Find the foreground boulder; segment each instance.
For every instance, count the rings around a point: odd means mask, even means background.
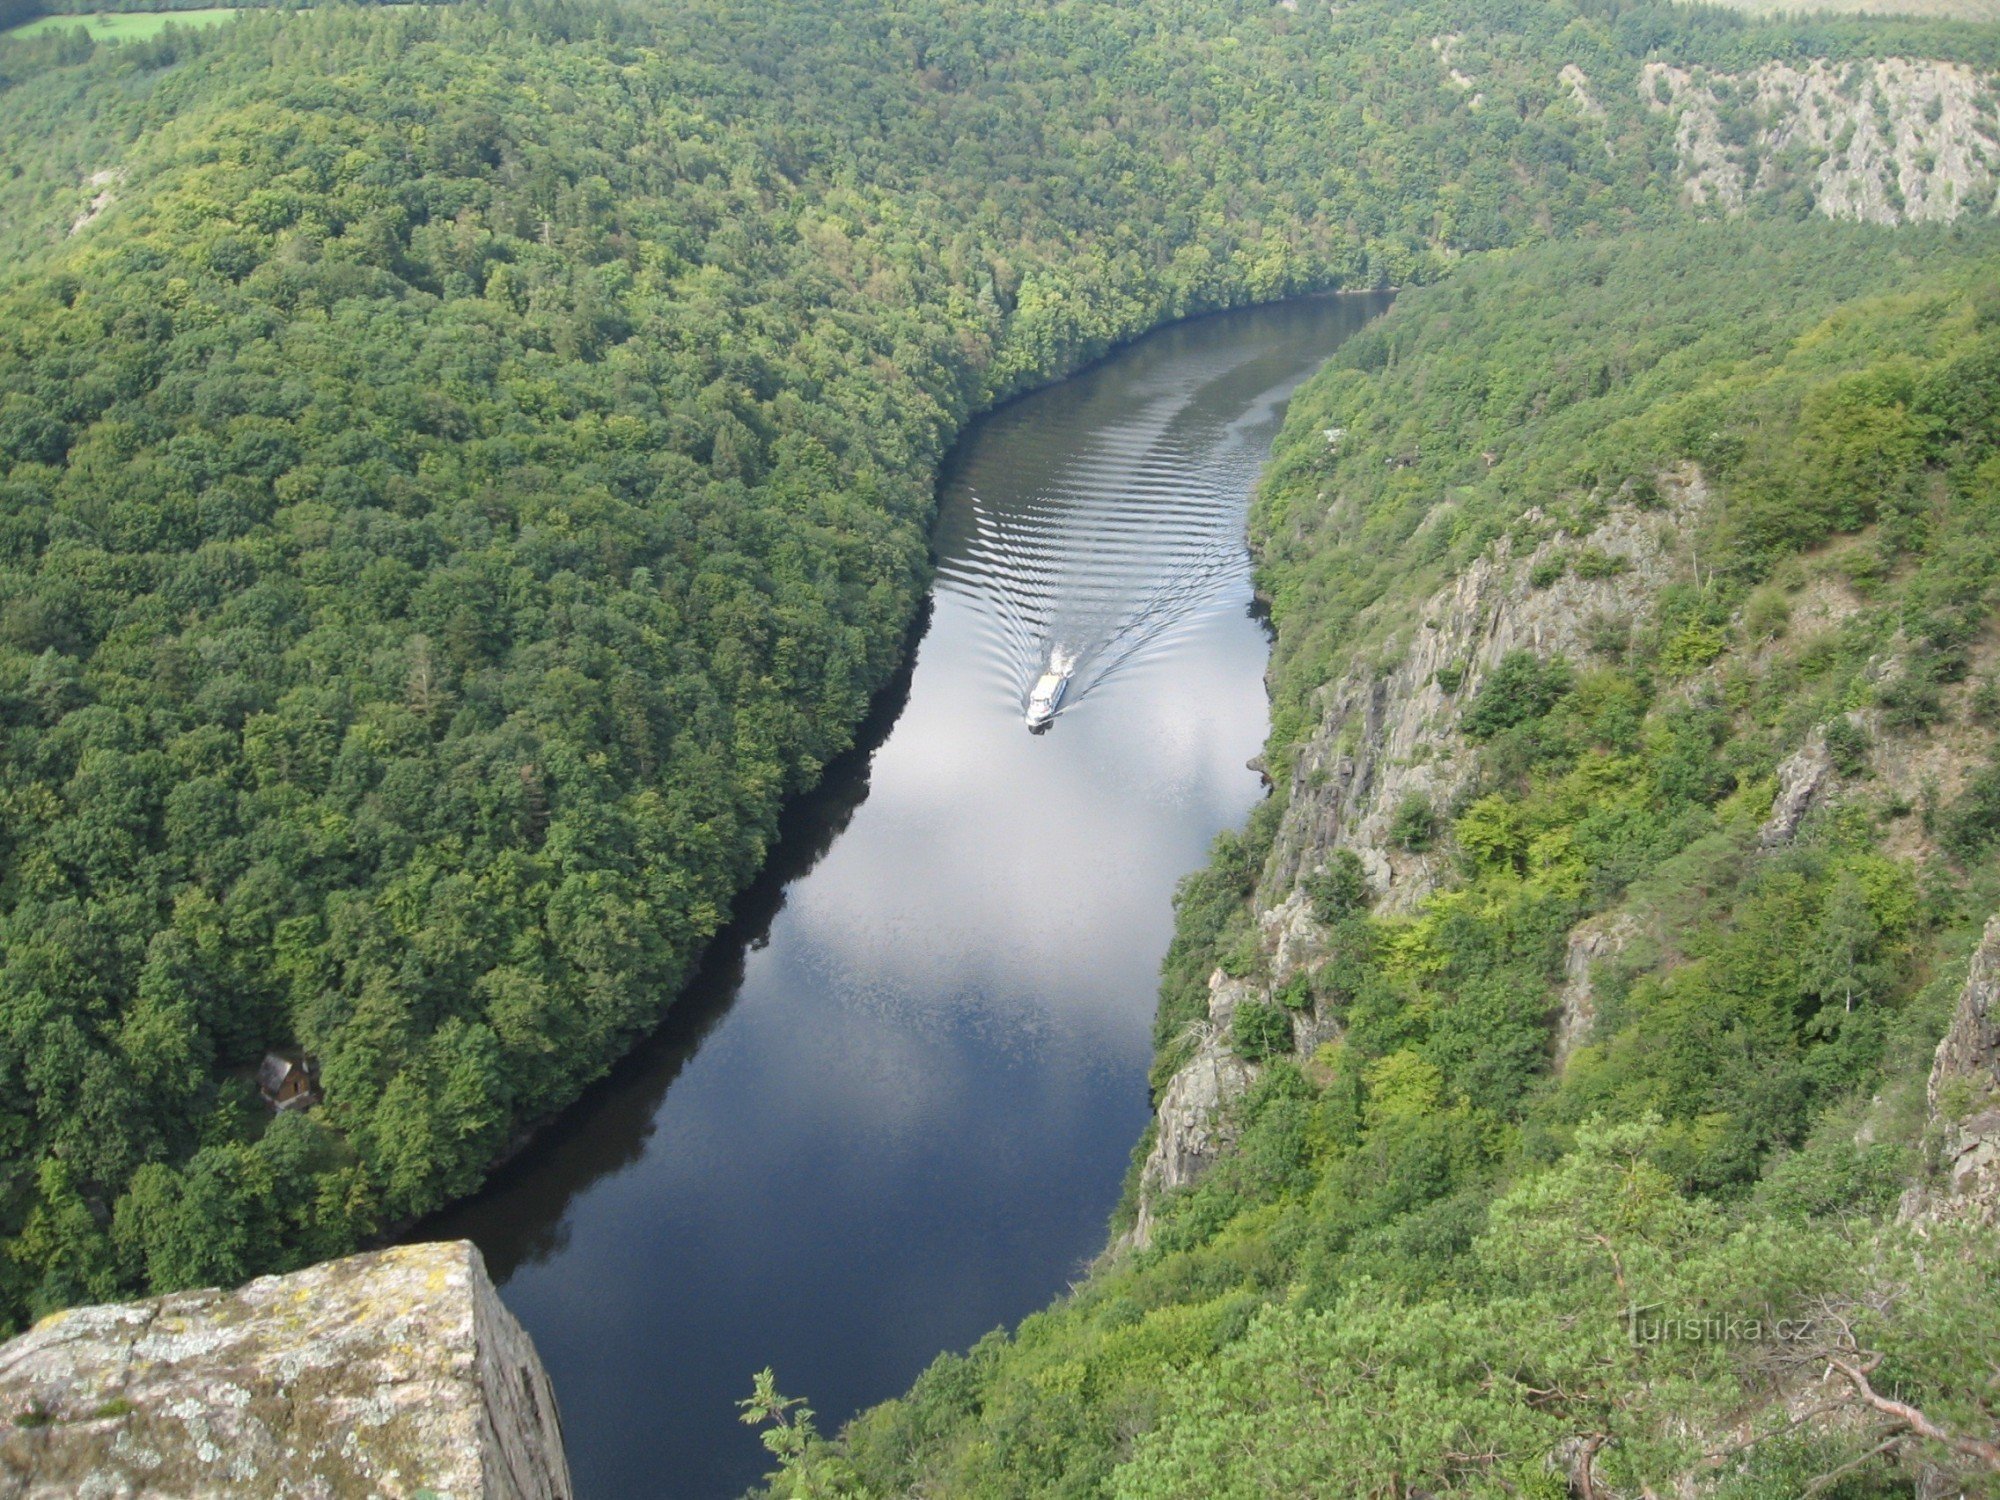
[[[194,1290],[140,1302],[77,1308],[53,1315],[0,1349],[0,1497],[261,1496],[378,1496],[465,1500],[567,1500],[571,1491],[553,1390],[530,1339],[498,1299],[477,1248],[463,1241],[401,1247],[339,1260],[290,1275],[262,1278],[234,1291]]]

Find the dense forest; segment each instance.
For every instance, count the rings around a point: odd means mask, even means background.
[[[1992,621],[2000,576],[2000,251],[1990,229],[1957,234],[1734,224],[1493,257],[1401,299],[1296,396],[1254,522],[1278,633],[1273,756],[1296,754],[1311,732],[1318,688],[1424,630],[1425,598],[1493,548],[1583,534],[1619,511],[1667,517],[1659,483],[1694,463],[1713,493],[1695,531],[1670,545],[1713,561],[1664,588],[1644,628],[1606,618],[1579,660],[1510,653],[1481,680],[1446,684],[1479,771],[1452,806],[1397,809],[1395,840],[1443,854],[1450,875],[1410,912],[1369,911],[1374,895],[1351,852],[1305,878],[1328,958],[1281,980],[1253,915],[1282,798],[1184,886],[1159,1022],[1163,1077],[1185,1050],[1213,971],[1268,982],[1271,1000],[1237,1008],[1230,1045],[1261,1068],[1240,1104],[1238,1148],[1198,1184],[1165,1200],[1146,1248],[1114,1254],[1064,1303],[931,1368],[908,1397],[863,1416],[836,1448],[795,1443],[788,1492],[1221,1496],[1304,1493],[1330,1474],[1351,1494],[1572,1495],[1578,1444],[1590,1445],[1589,1483],[1620,1495],[1693,1473],[1713,1495],[1905,1495],[1926,1464],[1967,1495],[1992,1492],[1988,1464],[1860,1419],[1814,1424],[1787,1406],[1837,1348],[1630,1337],[1633,1306],[1845,1320],[1893,1388],[1953,1436],[1991,1433],[2000,1294],[1991,1232],[1895,1227],[1899,1198],[1926,1173],[1925,1081],[1972,944],[2000,900],[1998,762],[1975,760],[1952,795],[1912,785],[1897,764],[1948,733],[1991,750],[2000,715]],[[1649,933],[1603,973],[1594,1030],[1552,1071],[1550,1018],[1570,929],[1615,909]],[[1759,852],[1778,765],[1818,724],[1857,791],[1779,852]],[[1537,552],[1531,589],[1624,562],[1577,548]],[[1288,1011],[1335,1017],[1337,1039],[1297,1056]],[[1809,600],[1838,597],[1853,606],[1825,628],[1804,623]]]
[[[967,414],[1169,317],[1308,288],[1432,280],[1466,252],[1557,234],[1596,235],[1676,214],[1662,120],[1620,92],[1595,116],[1567,106],[1558,65],[1629,75],[1631,22],[1527,5],[1498,19],[1363,6],[1309,16],[1252,7],[738,5],[653,9],[550,2],[450,8],[319,9],[92,50],[57,39],[4,52],[0,318],[0,1098],[0,1318],[135,1289],[228,1281],[335,1253],[468,1190],[524,1126],[560,1107],[657,1019],[767,848],[779,808],[839,749],[893,663],[922,586],[933,466]],[[269,1122],[248,1075],[266,1049],[291,1045],[319,1060],[325,1107]],[[1467,32],[1488,105],[1473,111],[1427,39],[1445,25]],[[1761,32],[1694,19],[1687,48],[1754,56]],[[1979,51],[1970,29],[1926,40]]]
[[[2000,769],[1933,797],[1878,784],[1774,858],[1750,857],[1780,761],[1810,729],[1860,711],[1891,737],[1991,725],[2000,339],[1992,229],[1840,230],[1812,220],[1810,161],[1775,159],[1738,222],[1695,227],[1679,193],[1673,116],[1638,92],[1638,67],[1910,55],[2000,65],[1993,28],[1825,19],[1778,27],[1658,4],[1174,4],[501,0],[453,7],[323,7],[100,48],[74,31],[0,45],[0,1256],[0,1329],[74,1301],[237,1279],[337,1254],[451,1199],[656,1023],[769,848],[780,809],[839,751],[895,664],[924,586],[935,465],[969,415],[1170,318],[1334,285],[1416,287],[1298,396],[1255,522],[1275,628],[1273,770],[1281,785],[1356,654],[1387,668],[1427,594],[1494,548],[1583,533],[1694,466],[1713,496],[1644,629],[1605,628],[1577,659],[1510,657],[1459,705],[1481,769],[1470,796],[1398,815],[1398,840],[1450,860],[1452,878],[1413,912],[1375,914],[1353,865],[1327,860],[1308,888],[1335,958],[1239,1010],[1232,1046],[1258,1065],[1235,1154],[1064,1304],[939,1366],[833,1446],[781,1425],[792,1491],[1214,1495],[1278,1491],[1338,1471],[1357,1493],[1562,1493],[1545,1455],[1581,1433],[1613,1485],[1705,1463],[1709,1435],[1780,1378],[1719,1345],[1619,1346],[1631,1280],[1666,1302],[1860,1307],[1898,1385],[1954,1430],[1993,1418],[1974,1351],[1995,1347],[1993,1264],[1929,1252],[1926,1298],[1896,1297],[1921,1249],[1881,1224],[1920,1164],[1922,1071],[1996,883]],[[1284,794],[1184,889],[1162,1003],[1160,1081],[1177,1066],[1213,972],[1270,979],[1255,920]],[[1611,974],[1590,1043],[1551,1072],[1548,1001],[1575,923],[1641,902],[1676,942]],[[1901,1454],[1860,1425],[1744,1443],[1734,1493],[1883,1494]],[[324,1105],[271,1118],[251,1074],[273,1047],[318,1060]],[[1790,629],[1791,600],[1834,589],[1857,603],[1832,634]],[[1290,1012],[1333,1016],[1339,1043],[1292,1056]],[[1549,583],[1618,566],[1581,548],[1548,558]],[[1868,731],[1828,731],[1866,785]]]

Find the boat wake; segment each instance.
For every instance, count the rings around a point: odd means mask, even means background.
[[[1245,464],[1255,471],[1254,453],[1236,463],[1228,442],[1166,423],[1140,451],[1087,456],[1046,493],[1003,509],[970,494],[973,533],[952,576],[939,584],[979,594],[988,608],[988,658],[1000,689],[1024,711],[1046,673],[1066,679],[1060,710],[1068,712],[1123,672],[1172,644],[1183,630],[1221,602],[1239,600],[1249,567],[1243,541]]]

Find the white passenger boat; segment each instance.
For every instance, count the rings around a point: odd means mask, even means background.
[[[1026,724],[1031,729],[1038,729],[1051,722],[1063,700],[1074,665],[1074,658],[1059,651],[1053,653],[1048,667],[1039,677],[1030,693],[1026,713]]]

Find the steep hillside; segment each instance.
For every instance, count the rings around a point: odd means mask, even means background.
[[[1254,521],[1277,633],[1272,802],[1185,887],[1161,1007],[1158,1125],[1139,1155],[1117,1246],[1071,1299],[933,1369],[814,1460],[869,1493],[1227,1496],[1279,1493],[1980,1495],[2000,1484],[1990,1353],[2000,1342],[1992,1166],[1991,916],[2000,903],[1995,606],[2000,595],[2000,256],[1991,236],[1767,226],[1688,230],[1497,257],[1403,298],[1297,395]]]

